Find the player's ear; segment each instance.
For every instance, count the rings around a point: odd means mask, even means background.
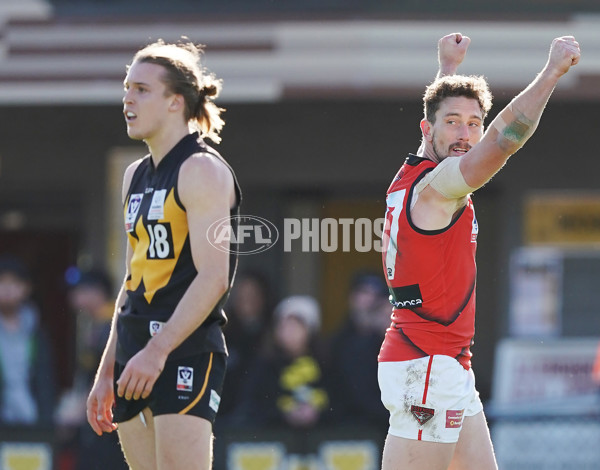
[[[174,111],[178,111],[182,109],[185,105],[185,101],[182,95],[180,94],[174,94],[170,96],[171,102],[169,106],[169,110]]]
[[[432,142],[433,138],[432,128],[432,124],[427,120],[426,119],[422,119],[420,123],[420,127],[423,135],[423,138],[427,141]]]

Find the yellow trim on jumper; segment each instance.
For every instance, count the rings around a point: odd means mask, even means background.
[[[208,382],[209,376],[211,371],[213,358],[213,352],[211,352],[203,386],[198,396],[185,408],[178,413],[182,415],[185,414],[197,404],[205,393]]]

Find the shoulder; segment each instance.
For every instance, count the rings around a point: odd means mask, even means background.
[[[148,159],[148,157],[144,157],[137,160],[130,164],[126,169],[124,174],[126,179],[128,177],[131,179],[133,175],[138,168],[144,161]]]
[[[229,181],[233,182],[233,176],[228,166],[218,157],[210,153],[203,152],[194,154],[191,156],[182,164],[179,176],[181,182],[192,182],[196,184],[200,182],[211,185],[221,185]]]
[[[436,163],[430,160],[412,155],[410,155],[398,171],[395,176],[388,189],[388,194],[404,189],[407,190],[411,188],[415,183],[420,181],[426,174],[430,172],[436,167]]]
[[[122,193],[123,201],[125,201],[128,192],[132,182],[133,176],[138,168],[144,160],[143,158],[137,160],[131,164],[127,167],[124,173]]]
[[[416,156],[411,154],[405,161],[401,167],[397,174],[397,179],[404,177],[418,178],[425,173],[430,171],[439,165],[435,162],[425,158]]]
[[[223,194],[229,194],[234,189],[234,181],[232,173],[228,166],[218,157],[209,153],[204,152],[194,154],[185,160],[181,166],[178,178],[178,185],[180,196],[183,200],[188,196],[193,196],[212,197]]]

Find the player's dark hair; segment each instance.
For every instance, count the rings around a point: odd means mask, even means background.
[[[454,97],[464,97],[477,100],[479,104],[484,120],[492,106],[492,95],[489,89],[487,82],[483,76],[448,75],[437,79],[426,88],[423,99],[424,105],[424,113],[425,119],[434,124],[436,119],[435,115],[442,101],[447,98]]]
[[[225,124],[221,116],[222,108],[217,107],[213,101],[220,93],[222,86],[222,81],[207,71],[201,66],[200,61],[204,46],[196,45],[186,38],[182,38],[179,42],[172,44],[165,43],[162,39],[148,45],[136,53],[132,62],[151,63],[162,66],[165,70],[162,80],[166,85],[169,93],[181,95],[184,99],[185,105],[185,119],[197,129],[203,137],[207,137],[217,143],[221,140],[219,133]]]

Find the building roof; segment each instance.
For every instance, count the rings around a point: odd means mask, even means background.
[[[275,102],[283,99],[382,98],[419,95],[437,71],[436,50],[438,38],[449,32],[460,31],[473,39],[460,73],[486,75],[495,93],[518,91],[528,84],[543,65],[552,39],[557,36],[572,34],[582,43],[583,59],[560,83],[558,93],[569,99],[600,97],[600,15],[580,14],[547,21],[420,19],[383,18],[353,19],[348,17],[323,19],[261,18],[230,20],[191,16],[134,17],[130,15],[118,16],[57,16],[40,0],[27,0],[28,9],[4,15],[4,24],[0,24],[0,105],[64,104],[111,104],[120,102],[125,68],[136,51],[145,44],[160,38],[173,42],[183,36],[206,45],[205,66],[225,81],[222,102]]]

